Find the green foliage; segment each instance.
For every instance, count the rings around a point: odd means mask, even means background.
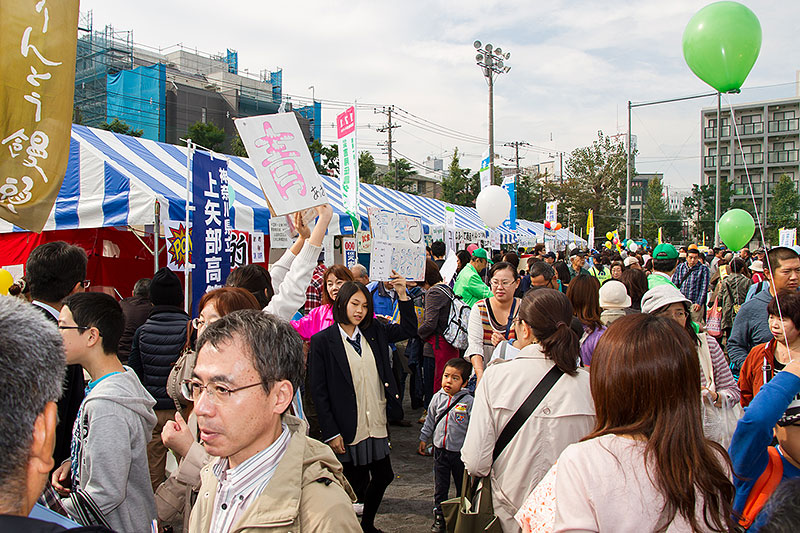
[[[533,221],[542,221],[545,215],[546,203],[554,198],[555,191],[553,185],[546,183],[549,177],[546,173],[542,174],[526,171],[522,171],[516,183],[517,209],[517,218]]]
[[[116,133],[123,134],[135,137],[141,137],[143,134],[143,130],[134,130],[126,123],[116,118],[110,123],[107,122],[99,125],[99,128]],[[76,113],[78,119],[82,120],[79,109]]]
[[[381,185],[388,188],[404,192],[415,192],[410,190],[410,186],[415,182],[414,177],[417,173],[413,171],[410,163],[404,158],[392,160],[392,162],[388,167],[387,173],[383,176]]]
[[[448,169],[448,173],[442,180],[442,200],[453,204],[467,206],[473,206],[477,195],[477,190],[472,188],[473,180],[470,176],[470,169],[461,167],[458,149],[456,146]]]
[[[780,178],[776,184],[773,192],[773,196],[769,204],[769,209],[767,218],[769,225],[767,239],[771,242],[777,243],[778,239],[778,229],[782,227],[791,228],[797,226],[797,217],[800,210],[800,196],[797,185],[790,177],[784,174]]]
[[[620,201],[626,180],[626,151],[624,143],[615,141],[598,130],[598,138],[591,146],[575,149],[570,155],[565,165],[566,178],[563,182],[552,186],[553,197],[559,200],[559,221],[565,226],[568,219],[578,228],[585,227],[589,210],[594,209],[596,235],[604,235],[609,231],[616,230],[623,221],[623,205]]]
[[[661,179],[656,177],[649,182],[642,215],[643,237],[650,242],[657,242],[658,228],[662,227],[662,235],[665,242],[679,242],[682,238],[682,224],[680,214],[669,211],[668,204],[663,195],[663,185]]]
[[[331,176],[335,176],[339,173],[338,147],[335,143],[328,146],[324,146],[319,139],[314,139],[309,145],[309,150],[312,156],[315,157],[315,163],[317,170],[320,174],[326,174]]]
[[[189,126],[187,136],[194,143],[204,148],[217,152],[221,152],[224,145],[225,138],[225,134],[224,130],[216,126],[212,123],[204,123],[199,121]]]
[[[373,155],[367,151],[361,151],[358,159],[359,177],[359,181],[363,183],[375,183],[377,168]]]
[[[692,239],[696,242],[702,242],[703,233],[707,239],[713,242],[715,229],[715,201],[716,187],[714,183],[706,185],[693,185],[691,195],[684,200],[684,209],[693,222]],[[745,205],[733,205],[731,198],[732,194],[732,184],[723,179],[720,194],[720,214],[733,207],[740,207],[752,212],[752,203],[749,208]]]
[[[237,132],[232,139],[230,144],[230,148],[228,152],[232,155],[243,157],[248,157],[246,149],[241,139],[241,138]]]

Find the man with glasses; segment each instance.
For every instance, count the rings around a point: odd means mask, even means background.
[[[147,390],[156,401],[155,412],[157,419],[148,447],[148,455],[150,474],[153,491],[165,480],[167,449],[160,438],[164,423],[174,419],[176,408],[175,402],[169,396],[166,390],[167,381],[170,371],[182,352],[187,338],[187,324],[190,318],[182,309],[183,293],[179,278],[169,268],[162,268],[153,276],[150,286],[150,300],[153,306],[145,323],[138,328],[133,338],[128,364],[136,373]]]
[[[156,420],[153,410],[154,400],[131,369],[122,365],[117,356],[117,349],[124,327],[124,316],[121,308],[114,298],[103,292],[73,294],[65,299],[58,323],[62,336],[67,364],[79,364],[90,376],[86,396],[81,405],[73,431],[70,457],[55,470],[51,479],[53,486],[63,498],[61,503],[74,517],[77,505],[68,497],[70,492],[79,488],[92,499],[113,529],[120,532],[148,532],[157,514],[147,467],[147,448]]]
[[[191,514],[189,531],[193,533],[225,533],[259,528],[311,532],[356,532],[361,530],[352,506],[353,493],[342,473],[342,467],[329,447],[306,436],[306,423],[286,412],[296,389],[303,380],[304,365],[301,339],[289,324],[273,316],[254,310],[244,310],[231,313],[209,325],[197,341],[197,360],[192,379],[183,382],[184,394],[193,399],[200,437],[208,454],[217,458],[203,468],[198,498]]]
[[[31,253],[26,263],[26,276],[34,308],[42,312],[45,317],[55,325],[62,307],[62,300],[72,293],[83,292],[88,283],[85,279],[88,259],[85,251],[81,248],[62,241],[56,241],[37,246]],[[56,442],[53,456],[57,464],[70,456],[70,444],[73,425],[84,396],[84,376],[80,366],[72,364],[67,366],[63,394],[58,401],[58,425],[56,429]]]

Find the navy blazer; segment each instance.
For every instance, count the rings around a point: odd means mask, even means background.
[[[336,323],[311,337],[308,371],[310,375],[311,393],[321,427],[323,440],[327,441],[340,434],[346,444],[354,440],[357,427],[357,405],[352,376],[339,326]],[[411,338],[417,334],[417,321],[413,301],[398,301],[400,324],[385,324],[374,317],[370,326],[361,330],[362,340],[369,343],[374,356],[378,373],[385,390],[387,419],[393,421],[403,419],[403,411],[390,363],[389,344]]]

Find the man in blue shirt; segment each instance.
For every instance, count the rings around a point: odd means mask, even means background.
[[[699,315],[705,308],[706,301],[710,277],[710,273],[708,268],[700,262],[699,250],[696,248],[690,248],[687,252],[687,257],[685,262],[679,264],[672,276],[672,281],[680,290],[683,295],[692,302],[691,310],[694,315]]]

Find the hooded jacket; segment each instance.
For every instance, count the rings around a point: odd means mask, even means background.
[[[149,472],[146,448],[157,420],[153,410],[155,401],[142,385],[132,370],[126,366],[126,372],[111,375],[100,381],[84,400],[79,421],[81,440],[78,456],[72,459],[78,461],[78,486],[90,495],[106,517],[112,528],[120,533],[136,533],[149,531],[156,512]],[[68,512],[74,512],[69,498],[61,500]]]
[[[156,401],[155,410],[174,410],[175,404],[166,391],[166,384],[170,372],[181,353],[186,342],[187,324],[190,318],[184,311],[177,307],[166,305],[158,305],[153,307],[148,319],[135,333],[129,359],[129,365],[139,377],[143,385]]]
[[[306,423],[288,414],[282,417],[292,433],[290,442],[271,479],[263,491],[243,513],[230,529],[229,533],[300,532],[338,533],[361,532],[361,528],[352,506],[355,496],[344,476],[342,467],[328,446],[305,435]],[[204,533],[209,531],[215,498],[219,483],[212,470],[213,461],[204,467],[201,473],[202,485],[190,521],[189,533]]]

